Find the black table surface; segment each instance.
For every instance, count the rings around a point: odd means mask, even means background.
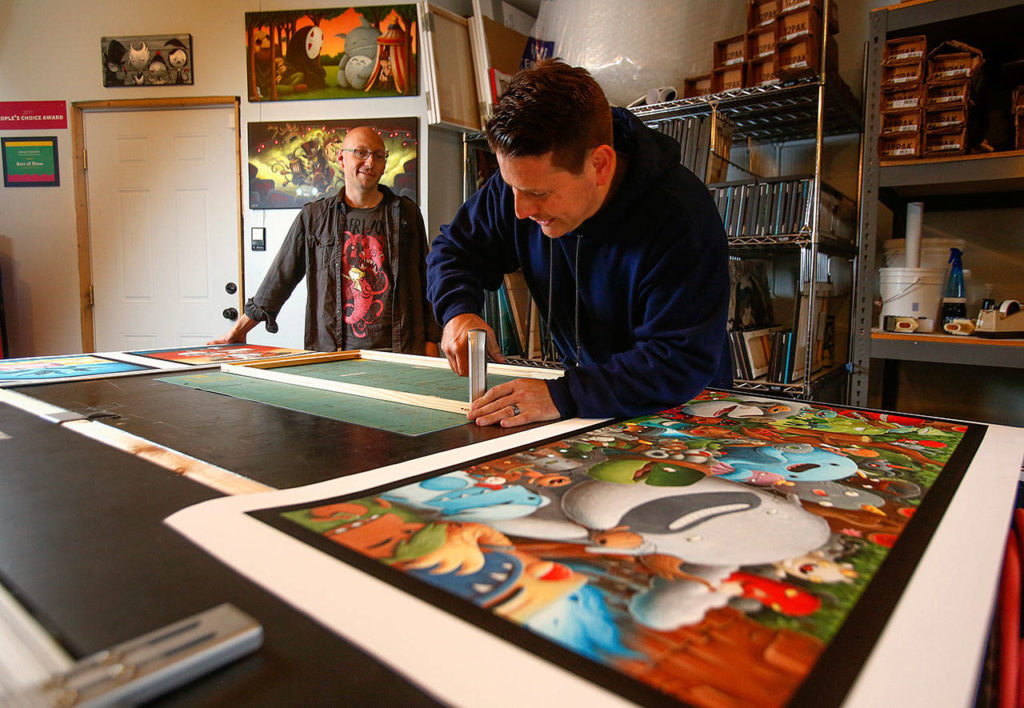
[[[334,703],[415,705],[434,702],[406,679],[228,568],[162,523],[163,518],[182,508],[215,497],[218,493],[164,469],[10,406],[0,404],[0,517],[0,581],[76,660],[227,601],[258,619],[264,627],[264,645],[259,650],[157,700],[172,705],[286,705]]]
[[[295,487],[356,473],[516,432],[530,426],[502,430],[499,426],[480,427],[471,423],[421,436],[407,436],[158,381],[176,374],[162,373],[20,387],[16,391],[123,430],[275,488]]]

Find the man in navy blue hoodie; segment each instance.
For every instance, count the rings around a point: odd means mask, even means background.
[[[726,239],[721,220],[706,186],[679,162],[679,143],[647,127],[624,109],[610,109],[602,90],[586,70],[552,60],[517,74],[501,98],[485,133],[501,169],[460,210],[434,241],[427,258],[427,294],[444,329],[441,347],[455,373],[468,374],[467,334],[473,329],[487,329],[490,356],[502,360],[492,332],[481,317],[485,291],[498,288],[505,273],[520,269],[564,359],[565,375],[557,380],[520,379],[495,386],[474,402],[468,417],[478,424],[511,426],[563,417],[614,417],[643,415],[686,402],[707,386],[731,387],[731,368],[726,329],[729,284]]]

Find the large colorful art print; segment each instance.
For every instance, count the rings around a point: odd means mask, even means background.
[[[381,97],[418,94],[417,59],[418,51],[416,9],[414,4],[389,5],[250,12],[245,15],[246,33],[248,93],[250,101]]]
[[[134,351],[129,354],[170,362],[185,364],[191,366],[200,366],[283,357],[307,353],[306,350],[301,350],[264,345],[242,344],[211,345],[195,347]]]
[[[0,386],[9,386],[32,383],[42,383],[136,373],[153,370],[153,368],[138,364],[114,360],[92,354],[36,357],[0,361]]]
[[[418,201],[418,119],[414,117],[376,119],[248,123],[249,205],[251,209],[296,208],[321,197],[337,193],[344,184],[344,175],[338,158],[342,142],[348,130],[360,126],[369,126],[379,133],[389,154],[380,182],[399,195]]]
[[[978,446],[984,429],[961,423],[710,391],[679,408],[574,434],[563,439],[346,496],[249,512],[252,517],[465,619],[643,705],[676,700],[695,705],[835,704],[842,700],[881,631]]]

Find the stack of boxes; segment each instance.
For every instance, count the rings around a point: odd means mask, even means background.
[[[925,64],[927,53],[927,38],[921,35],[887,40],[883,51],[881,89],[881,122],[879,142],[879,156],[884,160],[918,158],[922,153],[922,131],[926,91],[925,82]]]
[[[776,19],[778,15],[778,0],[753,0],[748,7],[747,28],[746,38],[747,44],[747,86],[752,87],[776,85],[780,82],[776,67]]]
[[[746,64],[746,40],[744,34],[714,42],[712,80],[711,86],[713,93],[743,88],[745,87]]]
[[[970,118],[970,108],[974,104],[973,97],[980,78],[983,59],[980,51],[961,42],[951,41],[942,44],[928,54],[924,126],[923,156],[931,156],[966,153],[968,149],[968,133]]]
[[[918,35],[887,40],[883,53],[881,85],[879,155],[882,161],[967,153],[969,144],[970,113],[983,62],[981,52],[961,42],[948,41],[928,53],[926,36]]]
[[[776,21],[776,58],[775,62],[779,80],[784,82],[817,75],[821,64],[822,29],[822,0],[778,0],[779,12]],[[838,61],[838,50],[832,35],[838,32],[838,11],[833,0],[829,0],[829,18],[826,64],[831,74],[836,72]]]
[[[710,74],[687,78],[684,82],[683,97],[694,97],[742,88],[763,87],[814,76],[819,73],[822,41],[822,13],[824,0],[749,0],[746,33],[714,42],[712,70]],[[832,73],[836,70],[838,53],[832,35],[838,31],[837,10],[834,0],[827,0],[830,4],[827,49],[827,65]]]

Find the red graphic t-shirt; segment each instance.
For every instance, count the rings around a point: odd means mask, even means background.
[[[392,283],[389,276],[387,240],[384,234],[383,209],[379,206],[369,209],[348,209],[346,230],[343,235],[342,268],[345,334],[344,349],[392,349],[391,319]]]

